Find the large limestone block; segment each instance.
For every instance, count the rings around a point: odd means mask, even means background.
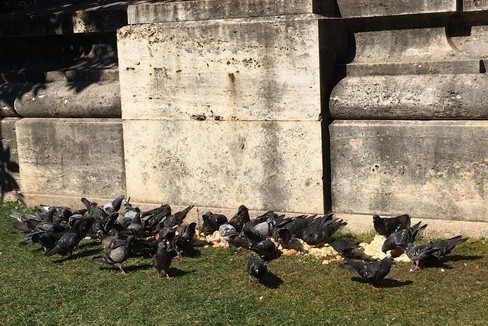
[[[271,18],[239,19],[138,25],[124,27],[118,31],[118,41],[122,106],[122,118],[127,119],[187,119],[193,115],[203,115],[224,120],[318,120],[321,113],[321,57],[320,38],[338,34],[337,26],[327,20],[314,15],[299,15]],[[338,48],[343,42],[335,42]]]
[[[150,2],[137,4],[129,6],[127,12],[128,20],[128,24],[155,23],[174,21],[181,21],[236,18],[272,16],[315,13],[325,15],[334,15],[336,12],[336,7],[333,0],[208,0],[204,1],[175,1],[154,3]]]
[[[356,18],[386,16],[409,15],[426,14],[455,13],[457,8],[457,0],[407,0],[395,1],[373,0],[338,0],[337,3],[342,17],[347,18]]]
[[[488,77],[484,74],[442,74],[368,76],[348,77],[340,81],[333,90],[330,97],[330,113],[333,118],[340,119],[475,119],[488,119],[488,94],[486,90],[488,86]]]
[[[127,193],[134,202],[155,203],[168,203],[176,205],[190,205],[236,209],[243,203],[251,209],[319,213],[324,211],[324,197],[321,128],[321,121],[285,122],[257,121],[204,121],[124,120],[124,140],[127,177]]]
[[[343,213],[392,215],[407,213],[418,218],[447,219],[473,221],[488,221],[488,147],[486,141],[488,134],[488,122],[484,121],[349,121],[337,120],[330,125],[332,206],[334,211]]]
[[[125,193],[125,181],[122,124],[120,120],[114,119],[44,119],[26,118],[17,122],[17,132],[18,150],[21,179],[21,188],[26,196],[38,195],[42,197],[73,196],[79,198],[83,196],[108,198],[115,197],[121,193]]]

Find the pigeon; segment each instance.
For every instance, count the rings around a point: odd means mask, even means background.
[[[45,253],[46,256],[52,256],[58,254],[65,256],[67,255],[71,256],[73,251],[78,245],[81,239],[78,233],[82,220],[77,220],[71,229],[63,234],[54,247]]]
[[[125,195],[121,194],[115,199],[111,202],[107,203],[102,206],[102,209],[108,214],[112,214],[110,213],[115,212],[119,211],[122,205],[122,201],[125,199]]]
[[[134,236],[130,235],[126,240],[124,244],[108,252],[101,256],[92,257],[91,261],[95,263],[103,263],[112,265],[114,267],[118,267],[123,275],[127,275],[123,268],[123,263],[128,259],[132,242],[134,240]]]
[[[176,250],[179,258],[184,254],[190,256],[194,254],[193,238],[195,234],[196,223],[194,222],[188,225],[187,225],[182,228],[181,232],[172,239],[171,244],[172,248]]]
[[[225,223],[221,225],[220,225],[218,230],[220,235],[223,240],[225,245],[228,246],[233,239],[239,235],[234,226],[229,223]]]
[[[351,271],[358,274],[361,278],[368,282],[368,286],[374,290],[378,289],[373,285],[387,276],[390,270],[394,260],[394,257],[388,256],[381,260],[371,261],[358,260],[347,258],[345,258],[346,262],[339,265],[340,268]]]
[[[407,213],[396,217],[388,218],[382,218],[377,215],[373,215],[373,222],[374,228],[378,234],[388,237],[392,233],[396,231],[410,227],[410,217]]]
[[[248,284],[251,285],[252,281],[252,277],[254,277],[258,279],[261,279],[267,272],[267,266],[265,262],[261,259],[257,257],[251,256],[250,256],[246,258],[246,269],[248,276]]]
[[[264,261],[269,262],[279,257],[280,256],[280,252],[276,246],[269,238],[265,238],[265,239],[260,241],[256,243],[251,243],[249,247],[249,249],[253,251],[259,255]]]
[[[267,236],[271,235],[273,231],[275,226],[279,224],[284,217],[284,215],[280,216],[272,211],[267,211],[267,212],[246,223],[243,227],[243,231],[250,230],[255,233],[259,234],[263,236]]]
[[[248,208],[244,205],[240,205],[236,214],[229,222],[234,228],[237,232],[241,232],[243,227],[246,223],[250,221],[250,217],[249,215]]]
[[[166,279],[171,279],[168,273],[169,268],[171,264],[173,258],[177,255],[176,251],[172,250],[168,251],[166,243],[163,241],[159,241],[157,245],[157,249],[155,254],[153,257],[153,265],[155,266],[159,280],[161,277],[161,271],[165,272]]]
[[[301,239],[309,245],[316,246],[320,246],[324,244],[336,231],[348,224],[341,219],[333,219],[331,214],[325,216],[314,219],[301,233]]]
[[[468,240],[468,238],[460,235],[448,239],[441,240],[434,243],[430,242],[426,244],[413,246],[412,244],[407,245],[406,254],[415,265],[413,271],[419,270],[422,266],[431,262],[439,262],[443,257],[447,255],[453,250],[455,246]]]
[[[467,241],[468,239],[467,237],[463,237],[459,235],[449,239],[443,240],[433,243],[431,243],[432,247],[436,249],[436,251],[432,254],[438,259],[439,259],[447,255],[453,250],[455,246],[459,244]]]
[[[228,222],[228,220],[226,216],[225,215],[212,213],[211,211],[207,211],[202,215],[203,223],[203,227],[202,227],[204,236],[205,235],[211,235],[216,231],[218,231],[219,227],[223,224]]]
[[[421,222],[419,222],[411,227],[399,230],[394,232],[389,235],[385,241],[382,246],[382,250],[385,254],[389,250],[400,249],[400,252],[406,250],[408,244],[414,242],[427,226],[427,224],[420,226]]]
[[[188,212],[195,206],[191,205],[180,211],[178,212],[169,216],[163,220],[163,226],[172,227],[179,225],[181,225],[188,213]]]
[[[336,251],[343,256],[348,257],[350,256],[352,251],[360,246],[360,243],[349,238],[345,237],[342,237],[335,240],[331,243],[332,248]]]
[[[430,244],[422,245],[414,245],[410,242],[407,246],[405,253],[408,257],[415,265],[412,271],[416,271],[420,269],[425,263],[433,259],[433,254],[437,249]]]

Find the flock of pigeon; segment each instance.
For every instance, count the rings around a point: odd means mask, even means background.
[[[83,238],[90,237],[98,240],[106,251],[103,255],[91,258],[91,262],[106,264],[119,268],[124,275],[123,263],[131,257],[151,258],[159,279],[162,274],[169,280],[169,270],[173,257],[192,256],[196,253],[194,246],[211,236],[217,234],[227,246],[236,246],[246,248],[252,253],[245,262],[249,285],[253,278],[262,279],[267,273],[267,263],[276,259],[295,241],[314,247],[330,246],[345,259],[338,267],[357,273],[372,288],[389,273],[395,257],[405,253],[415,266],[414,271],[432,262],[438,262],[458,244],[467,241],[466,237],[458,236],[433,243],[415,245],[414,242],[426,227],[420,223],[410,226],[410,217],[406,214],[391,218],[382,218],[377,215],[373,215],[373,224],[377,234],[386,237],[381,250],[390,254],[380,260],[366,260],[358,258],[354,251],[359,247],[359,242],[346,237],[333,239],[333,234],[347,224],[344,220],[335,218],[333,214],[289,217],[269,211],[251,220],[247,207],[241,204],[237,212],[230,220],[224,215],[207,212],[202,215],[203,223],[201,230],[197,230],[197,223],[183,223],[193,205],[174,213],[169,205],[164,204],[157,208],[145,211],[131,205],[129,200],[125,201],[125,196],[121,195],[111,202],[101,205],[84,198],[80,199],[86,208],[75,210],[67,207],[39,205],[33,214],[12,210],[9,215],[17,220],[13,225],[14,230],[25,233],[27,237],[21,244],[37,243],[42,246],[45,256],[59,255],[70,256]]]

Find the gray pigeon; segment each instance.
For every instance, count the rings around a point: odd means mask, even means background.
[[[374,290],[378,289],[373,285],[387,276],[390,270],[394,260],[394,257],[388,256],[381,260],[369,261],[357,260],[346,258],[346,263],[340,264],[339,267],[353,272],[359,275],[363,279],[368,282],[368,286]]]
[[[123,270],[123,263],[128,259],[130,251],[130,247],[135,236],[131,235],[127,237],[127,238],[124,244],[101,256],[92,257],[91,261],[95,263],[103,263],[112,265],[114,267],[118,267],[124,276],[128,274]]]
[[[218,230],[220,235],[223,240],[225,245],[228,246],[230,242],[231,241],[236,237],[239,235],[239,234],[234,227],[234,226],[229,223],[223,223],[225,224],[220,225]]]
[[[261,279],[267,272],[267,266],[265,262],[261,259],[257,257],[251,256],[250,256],[246,258],[246,269],[248,276],[248,284],[251,285],[252,281],[252,277],[254,277],[258,279]]]

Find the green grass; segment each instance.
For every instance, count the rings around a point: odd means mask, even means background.
[[[201,256],[174,260],[173,280],[158,280],[154,269],[148,259],[130,259],[125,265],[129,275],[125,277],[100,265],[91,263],[89,258],[102,252],[95,242],[84,240],[72,259],[64,260],[60,257],[44,257],[36,245],[24,246],[18,245],[23,235],[11,232],[12,219],[6,215],[9,208],[18,208],[15,203],[0,204],[0,300],[1,306],[0,325],[194,325],[439,325],[485,325],[488,318],[488,259],[486,255],[488,244],[486,240],[470,241],[457,247],[446,262],[452,269],[428,268],[416,273],[409,272],[410,264],[396,263],[379,291],[372,291],[363,283],[356,281],[353,274],[338,268],[337,264],[322,265],[320,259],[307,256],[281,257],[268,265],[274,276],[264,284],[255,282],[249,287],[243,261],[249,253],[242,249],[199,248]]]

